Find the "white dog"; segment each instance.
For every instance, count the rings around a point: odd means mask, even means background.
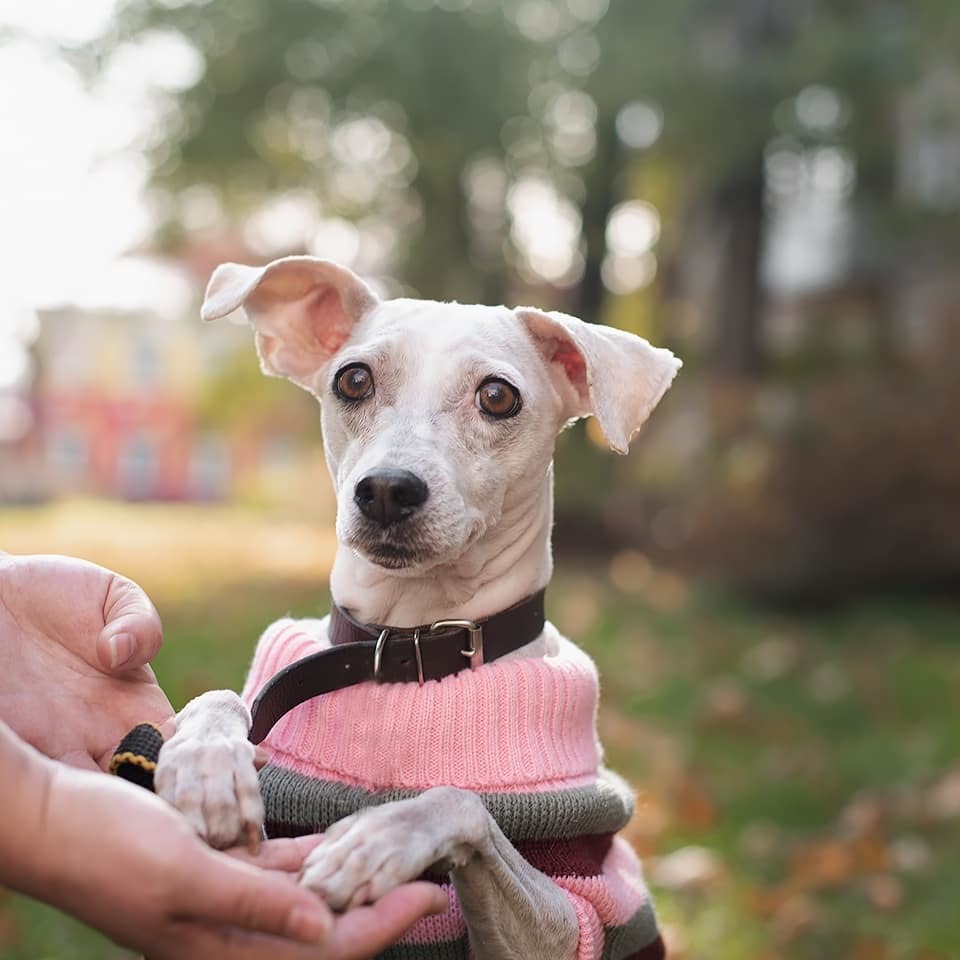
[[[382,301],[352,272],[331,262],[292,256],[259,268],[225,264],[211,278],[202,312],[211,321],[243,307],[252,323],[263,372],[291,379],[320,400],[325,453],[337,494],[339,547],[330,579],[335,611],[322,621],[278,621],[261,638],[243,700],[226,691],[208,693],[187,705],[178,718],[178,733],[162,748],[156,780],[158,792],[180,808],[209,843],[227,845],[262,827],[277,833],[327,832],[305,866],[302,881],[338,909],[374,899],[430,870],[452,895],[449,913],[421,921],[387,956],[398,958],[659,958],[664,952],[636,858],[616,833],[629,819],[633,800],[623,782],[602,767],[595,727],[597,680],[591,661],[542,617],[542,592],[551,577],[552,459],[555,436],[572,420],[593,414],[612,448],[622,453],[668,387],[681,363],[637,336],[556,313],[403,299]],[[263,741],[271,760],[257,779],[247,703],[257,698],[252,740]]]

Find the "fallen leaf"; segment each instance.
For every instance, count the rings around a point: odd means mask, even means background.
[[[715,805],[700,782],[689,774],[678,778],[674,788],[673,804],[678,822],[686,827],[701,830],[709,829],[716,823],[717,813]]]
[[[742,685],[732,678],[721,678],[710,684],[704,696],[704,710],[706,723],[716,726],[739,726],[748,716],[749,699]]]
[[[792,858],[788,882],[793,889],[815,889],[839,887],[847,883],[856,871],[856,863],[854,854],[850,847],[837,841],[825,841],[802,848]]]
[[[778,936],[782,942],[791,942],[813,929],[819,924],[821,915],[819,906],[813,898],[805,894],[795,894],[784,901],[774,914],[773,921]]]
[[[713,850],[702,846],[687,846],[658,859],[651,866],[650,874],[654,885],[671,890],[701,890],[714,884],[722,875],[723,869],[721,860]]]
[[[930,847],[926,840],[916,835],[905,835],[894,839],[889,846],[889,854],[892,867],[901,872],[914,874],[923,872],[929,868],[932,857]]]
[[[854,945],[853,950],[852,960],[885,960],[889,955],[889,948],[885,942],[877,938],[861,939]]]
[[[950,772],[928,790],[926,797],[926,805],[928,814],[935,820],[948,820],[960,817],[960,768]]]
[[[868,878],[866,882],[866,893],[868,901],[874,908],[883,911],[891,911],[896,909],[902,904],[904,897],[903,883],[895,876],[888,874],[884,874]]]

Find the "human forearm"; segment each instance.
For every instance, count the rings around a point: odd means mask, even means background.
[[[78,770],[49,760],[19,740],[10,729],[0,723],[0,781],[3,785],[4,816],[0,822],[0,883],[54,905],[106,933],[118,943],[142,950],[149,945],[158,956],[208,956],[187,951],[184,945],[213,935],[219,924],[248,927],[296,940],[316,941],[329,930],[331,917],[325,907],[291,879],[273,871],[268,857],[263,871],[211,851],[198,842],[185,822],[157,797],[100,773]],[[168,939],[174,945],[169,949],[154,946]],[[191,926],[197,920],[215,927]]]
[[[412,884],[394,892],[375,905],[351,911],[334,920],[322,902],[293,880],[313,842],[306,838],[268,842],[247,864],[203,846],[180,816],[153,795],[98,773],[72,769],[43,758],[0,722],[0,799],[5,809],[0,824],[0,883],[48,902],[95,927],[120,944],[148,953],[156,960],[214,960],[227,956],[244,960],[356,960],[381,952],[423,914],[445,910],[445,900],[432,884]]]
[[[44,864],[50,862],[43,849],[49,840],[43,828],[53,779],[53,765],[20,738],[0,719],[0,793],[4,814],[0,819],[0,884],[32,895],[44,886]]]

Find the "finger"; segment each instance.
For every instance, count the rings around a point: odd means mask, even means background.
[[[115,574],[111,577],[104,604],[104,625],[97,642],[97,654],[101,667],[108,673],[125,671],[147,664],[158,652],[162,642],[162,627],[156,610],[144,591],[131,580]]]
[[[193,960],[223,960],[228,957],[232,960],[311,960],[342,960],[339,954],[331,954],[324,944],[306,944],[275,936],[228,927],[214,927],[190,921],[179,921],[174,935],[165,937],[162,947],[152,947],[153,951],[145,956],[145,960],[183,960],[186,956]]]
[[[186,956],[193,960],[222,960],[226,957],[234,960],[333,960],[323,946],[307,945],[291,940],[232,927],[221,927],[190,920],[173,921],[173,929],[164,931],[161,942],[150,944],[143,960],[183,960]]]
[[[163,955],[177,958],[188,955],[196,960],[219,960],[227,955],[234,960],[260,960],[268,956],[273,960],[364,960],[388,947],[419,917],[431,913],[443,912],[449,907],[445,895],[433,884],[417,883],[398,888],[374,906],[357,909],[337,919],[331,938],[320,947],[305,946],[275,937],[230,927],[219,929],[203,923],[179,921],[177,934],[164,946],[173,948]]]
[[[301,868],[304,860],[311,851],[323,841],[323,834],[314,834],[308,836],[268,840],[262,843],[258,854],[252,855],[245,847],[236,847],[226,852],[231,856],[241,861],[249,863],[262,869],[282,871],[296,874]]]
[[[183,914],[200,920],[284,937],[308,943],[317,943],[327,938],[332,928],[332,913],[320,899],[283,874],[268,872],[211,850],[203,850],[204,855],[190,875],[190,881],[181,892]]]
[[[393,943],[421,917],[448,910],[448,901],[442,890],[433,883],[417,882],[398,887],[373,905],[353,909],[337,918],[327,945],[330,957],[340,960],[362,960],[380,952]]]

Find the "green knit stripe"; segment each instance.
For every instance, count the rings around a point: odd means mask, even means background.
[[[383,953],[377,955],[376,960],[468,960],[468,938],[465,936],[455,941],[440,942],[434,943],[410,944],[399,943],[387,948]]]
[[[634,802],[631,790],[618,775],[601,768],[595,783],[580,787],[529,793],[479,793],[485,806],[508,838],[514,841],[529,840],[566,839],[579,836],[617,832],[624,827],[632,815]],[[273,826],[272,834],[323,831],[331,824],[363,808],[416,796],[421,791],[396,789],[370,791],[336,781],[320,780],[277,766],[268,765],[260,771],[260,785],[266,809],[268,829]]]
[[[606,928],[602,960],[623,960],[634,955],[657,939],[659,931],[652,903],[648,899],[627,923],[619,927]]]

